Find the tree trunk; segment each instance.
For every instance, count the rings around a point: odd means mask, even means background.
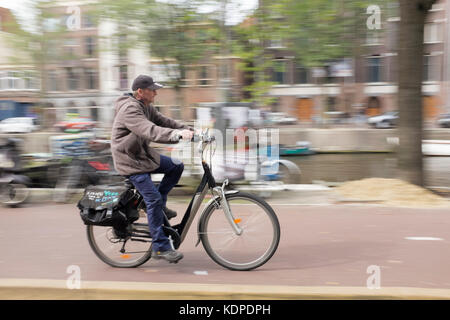
[[[397,156],[398,160],[398,169],[397,176],[406,181],[423,187],[424,181],[422,155],[422,87],[423,61],[424,39],[424,28],[425,18],[428,10],[435,1],[417,0],[400,0],[400,10],[401,18],[399,32],[399,90],[398,94],[399,110],[399,125],[398,129],[399,141],[399,147]]]

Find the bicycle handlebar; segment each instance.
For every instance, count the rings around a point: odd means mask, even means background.
[[[214,136],[210,136],[206,133],[201,133],[203,134],[194,134],[192,137],[191,142],[199,142],[210,143],[216,140]],[[180,135],[177,136],[179,142],[180,141],[182,140],[182,136]]]

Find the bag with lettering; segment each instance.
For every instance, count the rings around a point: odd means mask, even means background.
[[[136,209],[135,202],[138,196],[131,190],[124,186],[118,186],[98,185],[96,186],[88,186],[85,190],[82,199],[78,202],[77,206],[80,210],[80,216],[85,225],[110,226],[117,228],[126,227],[126,226],[139,218],[139,214]]]

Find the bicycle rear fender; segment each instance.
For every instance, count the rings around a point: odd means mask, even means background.
[[[208,202],[202,212],[198,221],[197,230],[198,239],[195,245],[197,247],[201,240],[200,237],[200,225],[202,221],[204,214],[209,207],[215,202],[220,200],[220,196],[216,195]],[[230,194],[234,194],[239,192],[239,190],[227,190],[229,191],[225,191],[225,195]]]

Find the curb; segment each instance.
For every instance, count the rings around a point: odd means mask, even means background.
[[[392,287],[376,289],[370,289],[363,287],[310,287],[288,286],[240,285],[210,284],[175,283],[126,282],[96,281],[82,281],[79,289],[68,289],[66,280],[34,279],[0,279],[0,299],[21,300],[112,300],[123,299],[146,300],[274,300],[280,299],[285,300],[377,300],[381,299],[394,300],[445,300],[450,299],[450,289],[411,288],[405,287]]]

